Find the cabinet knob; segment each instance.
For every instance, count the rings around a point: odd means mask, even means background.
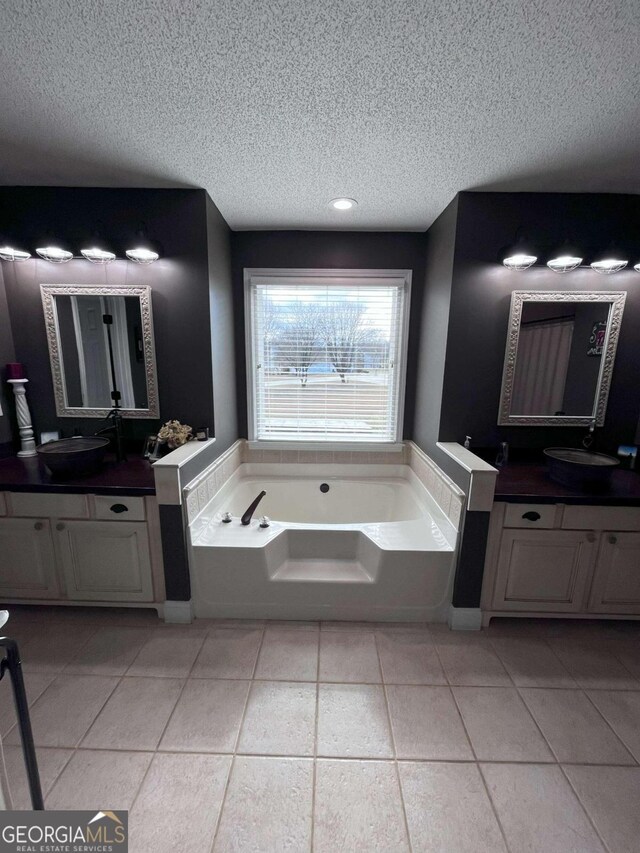
[[[44,526],[43,522],[42,522],[39,521],[34,523],[34,528],[37,532],[38,531],[42,530]]]
[[[65,524],[61,523],[57,523],[56,526],[56,530],[59,531],[64,531],[65,529]]]
[[[528,511],[523,514],[521,518],[531,521],[538,521],[541,517],[540,513],[533,511]]]
[[[590,533],[586,535],[587,542],[592,543],[596,541],[596,536],[594,533]]]
[[[613,535],[610,535],[608,538],[609,543],[612,544],[612,545],[617,543],[617,536]]]
[[[111,505],[110,510],[114,513],[119,514],[128,511],[128,507],[121,503],[118,503]]]

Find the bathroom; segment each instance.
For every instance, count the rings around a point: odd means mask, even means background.
[[[32,257],[0,261],[0,606],[9,613],[3,631],[18,644],[27,694],[21,716],[15,712],[9,673],[0,694],[6,808],[127,813],[130,850],[502,850],[632,850],[637,838],[640,767],[640,484],[633,453],[640,444],[640,237],[640,197],[622,182],[543,181],[451,190],[426,222],[373,219],[356,185],[335,186],[316,216],[273,209],[252,223],[204,181],[110,179],[107,164],[80,163],[87,177],[72,187],[63,153],[54,152],[62,181],[10,169],[0,188],[0,251],[10,243]],[[519,344],[536,303],[562,307],[553,317],[572,318],[586,304],[603,331],[602,349],[589,356],[588,409],[572,412],[556,401],[549,410],[519,414],[512,402]],[[144,379],[142,397],[116,362],[101,403],[80,404],[63,326],[80,301],[98,298],[115,320],[111,336],[119,344],[117,299],[135,301],[135,345],[127,368]],[[568,448],[603,455],[617,463],[607,484],[559,482],[549,477],[548,448]],[[44,460],[58,441],[96,438],[108,455],[85,471],[53,475]],[[332,353],[327,318],[336,305],[358,306],[361,352],[346,366]],[[164,423],[189,424],[194,438],[174,449],[156,440]],[[628,261],[625,268],[605,276],[588,265],[604,250]],[[298,304],[313,315],[312,353],[303,359]],[[581,255],[574,269],[558,275],[546,262],[568,251],[565,240]],[[31,721],[37,769],[24,760],[24,717]],[[110,263],[91,262],[80,250],[101,245],[116,255]],[[503,262],[526,247],[537,259],[520,271]],[[159,255],[152,263],[136,263],[126,253],[144,244]],[[61,264],[37,251],[54,245],[68,249],[73,258]],[[351,208],[328,205],[343,192],[354,195]],[[581,330],[580,355],[591,346]]]

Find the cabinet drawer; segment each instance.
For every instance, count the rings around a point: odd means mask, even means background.
[[[11,492],[9,496],[9,504],[12,515],[22,517],[89,518],[87,495],[74,494],[48,494]]]
[[[566,529],[585,530],[583,529],[595,530],[640,531],[640,507],[616,507],[567,505],[564,510],[562,527]]]
[[[7,511],[6,502],[5,498],[4,493],[0,493],[0,516],[2,516],[6,515]]]
[[[505,511],[504,526],[512,528],[553,528],[556,514],[556,506],[551,504],[508,504]],[[532,515],[528,519],[526,515]]]
[[[136,521],[141,521],[145,520],[145,513],[144,498],[140,497],[95,496],[95,518],[103,520]]]

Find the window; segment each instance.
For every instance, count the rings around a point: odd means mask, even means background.
[[[411,272],[388,270],[245,270],[249,384],[250,438],[260,441],[382,444],[401,441],[405,372],[406,334]]]

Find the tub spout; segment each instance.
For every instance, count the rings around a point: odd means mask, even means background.
[[[266,495],[266,491],[262,490],[259,494],[250,505],[242,516],[241,519],[241,524],[246,526],[250,524],[253,515],[258,505],[262,499]]]

